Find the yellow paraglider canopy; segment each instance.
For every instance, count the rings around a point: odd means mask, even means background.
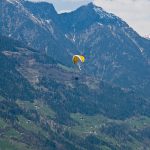
[[[73,63],[76,64],[80,61],[81,62],[83,62],[81,63],[85,62],[85,57],[81,55],[74,55],[72,59]]]

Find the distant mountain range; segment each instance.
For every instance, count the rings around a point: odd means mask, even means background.
[[[112,14],[108,13],[101,8],[96,6],[92,3],[81,7],[74,11],[69,13],[58,14],[52,4],[41,2],[37,3],[21,0],[1,0],[0,5],[2,7],[0,15],[0,30],[2,31],[0,37],[0,148],[5,149],[25,150],[29,149],[34,150],[100,150],[98,149],[107,150],[148,150],[150,146],[149,140],[150,130],[150,51],[150,41],[140,36],[120,18]],[[82,54],[87,58],[81,73],[76,72],[72,63],[72,54]],[[76,76],[80,79],[75,80]]]

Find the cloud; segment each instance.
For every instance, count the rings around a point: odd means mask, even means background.
[[[100,6],[106,10],[107,11],[113,13],[118,16],[124,20],[140,34],[142,35],[146,35],[146,34],[150,33],[150,0],[94,0],[94,3],[99,6]]]

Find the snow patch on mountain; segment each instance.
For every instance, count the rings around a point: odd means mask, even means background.
[[[32,14],[22,5],[21,0],[6,0],[10,3],[15,4],[15,6],[19,9],[21,9],[19,10],[25,12],[26,16],[28,16],[34,23],[42,25],[40,24],[42,24],[41,21]]]
[[[103,24],[99,22],[97,23],[99,26],[103,26]]]
[[[16,6],[14,7],[17,7],[20,11],[24,12],[25,15],[33,22],[44,29],[45,30],[46,30],[52,33],[53,34],[54,34],[54,30],[51,24],[53,22],[49,19],[50,20],[44,20],[35,16],[29,11],[25,8],[22,2],[22,0],[7,0],[8,2],[14,5]]]
[[[105,12],[102,8],[95,6],[93,7],[95,8],[93,8],[95,12],[99,15],[100,19],[107,17],[111,18],[115,18],[114,17],[112,14]]]
[[[49,25],[51,22],[50,18],[49,20],[45,20]]]
[[[21,1],[19,0],[5,0],[8,2],[13,4],[18,3]]]
[[[131,37],[128,33],[124,31],[125,35],[131,40],[140,51],[142,54],[144,52],[144,48],[139,45],[134,38]]]

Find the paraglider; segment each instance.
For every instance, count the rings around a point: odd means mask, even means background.
[[[81,55],[74,55],[72,59],[73,63],[77,65],[80,71],[81,71],[81,64],[85,62],[85,57]]]
[[[81,69],[82,71],[81,67],[82,63],[86,62],[85,61],[85,57],[81,55],[74,55],[72,58],[73,63],[78,66],[78,68],[79,70],[77,71],[81,73]],[[75,77],[75,80],[78,80],[79,78],[80,77]]]

